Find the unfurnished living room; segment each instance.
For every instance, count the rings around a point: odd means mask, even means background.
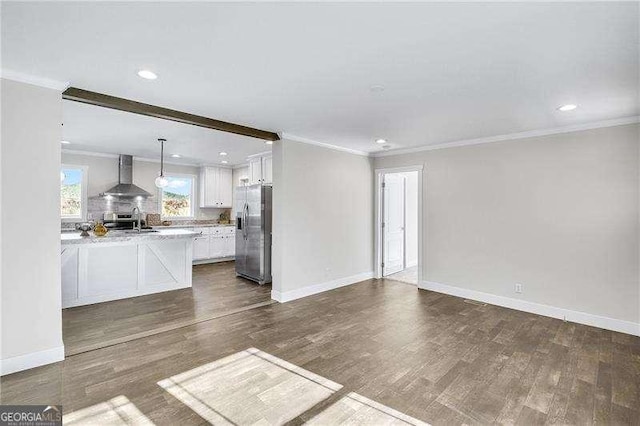
[[[637,1],[569,2],[352,2],[4,1],[0,1],[0,425],[387,425],[547,425],[640,425],[640,5]]]

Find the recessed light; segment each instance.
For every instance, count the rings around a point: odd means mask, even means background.
[[[70,144],[70,142],[65,140],[60,141],[61,144],[66,144],[64,145],[69,144]]]
[[[222,156],[227,156],[227,153],[225,152],[220,152],[219,155]]]
[[[150,80],[154,80],[157,79],[157,75],[153,72],[149,70],[139,70],[137,74],[142,78]]]
[[[273,141],[265,141],[265,144],[270,145],[274,144],[273,143]]]
[[[181,155],[177,154],[172,154],[171,157],[176,158],[181,158]]]
[[[370,87],[370,91],[376,93],[383,92],[385,89],[385,87],[381,85],[374,85]]]
[[[226,164],[229,162],[226,160],[222,160],[221,162],[222,164]]]
[[[577,107],[577,105],[573,104],[565,104],[567,105],[563,105],[556,109],[560,110],[558,111],[563,111],[563,112],[575,110]]]
[[[378,144],[385,144],[388,142],[384,139],[377,139],[375,142]]]

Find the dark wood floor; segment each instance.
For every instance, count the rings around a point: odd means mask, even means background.
[[[193,286],[190,288],[66,309],[63,310],[63,339],[67,356],[159,333],[239,311],[257,305],[271,303],[271,285],[260,286],[243,278],[236,277],[234,261],[221,263],[197,265],[193,267]]]
[[[274,304],[67,358],[64,362],[6,376],[2,381],[1,403],[62,403],[66,413],[125,396],[150,421],[159,424],[205,424],[205,420],[186,404],[159,385],[172,377],[250,348],[256,348],[343,386],[340,391],[290,421],[298,425],[348,393],[354,393],[435,425],[468,424],[640,424],[640,338],[498,307],[472,305],[458,298],[422,290],[390,280],[371,280],[284,304]]]

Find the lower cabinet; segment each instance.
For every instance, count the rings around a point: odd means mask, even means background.
[[[202,235],[194,239],[193,252],[193,261],[211,260],[234,257],[235,255],[235,227],[214,227],[212,228],[205,228],[197,229],[196,232],[201,232]]]
[[[216,258],[225,257],[224,242],[224,236],[213,235],[209,237],[209,256],[212,258]]]
[[[193,250],[193,259],[196,260],[206,259],[209,258],[209,236],[202,236],[194,239]]]

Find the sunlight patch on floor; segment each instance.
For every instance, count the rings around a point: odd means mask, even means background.
[[[351,392],[315,416],[305,424],[314,425],[335,425],[339,424],[360,425],[412,425],[429,426],[429,424],[409,416],[391,408],[362,396],[356,393]]]
[[[66,425],[99,425],[103,426],[116,425],[136,425],[145,426],[154,424],[126,397],[121,395],[107,401],[63,415],[63,423]]]
[[[158,382],[161,387],[189,407],[206,420],[217,425],[246,424],[282,424],[300,415],[342,388],[342,386],[329,380],[257,349],[252,348],[201,366]]]

